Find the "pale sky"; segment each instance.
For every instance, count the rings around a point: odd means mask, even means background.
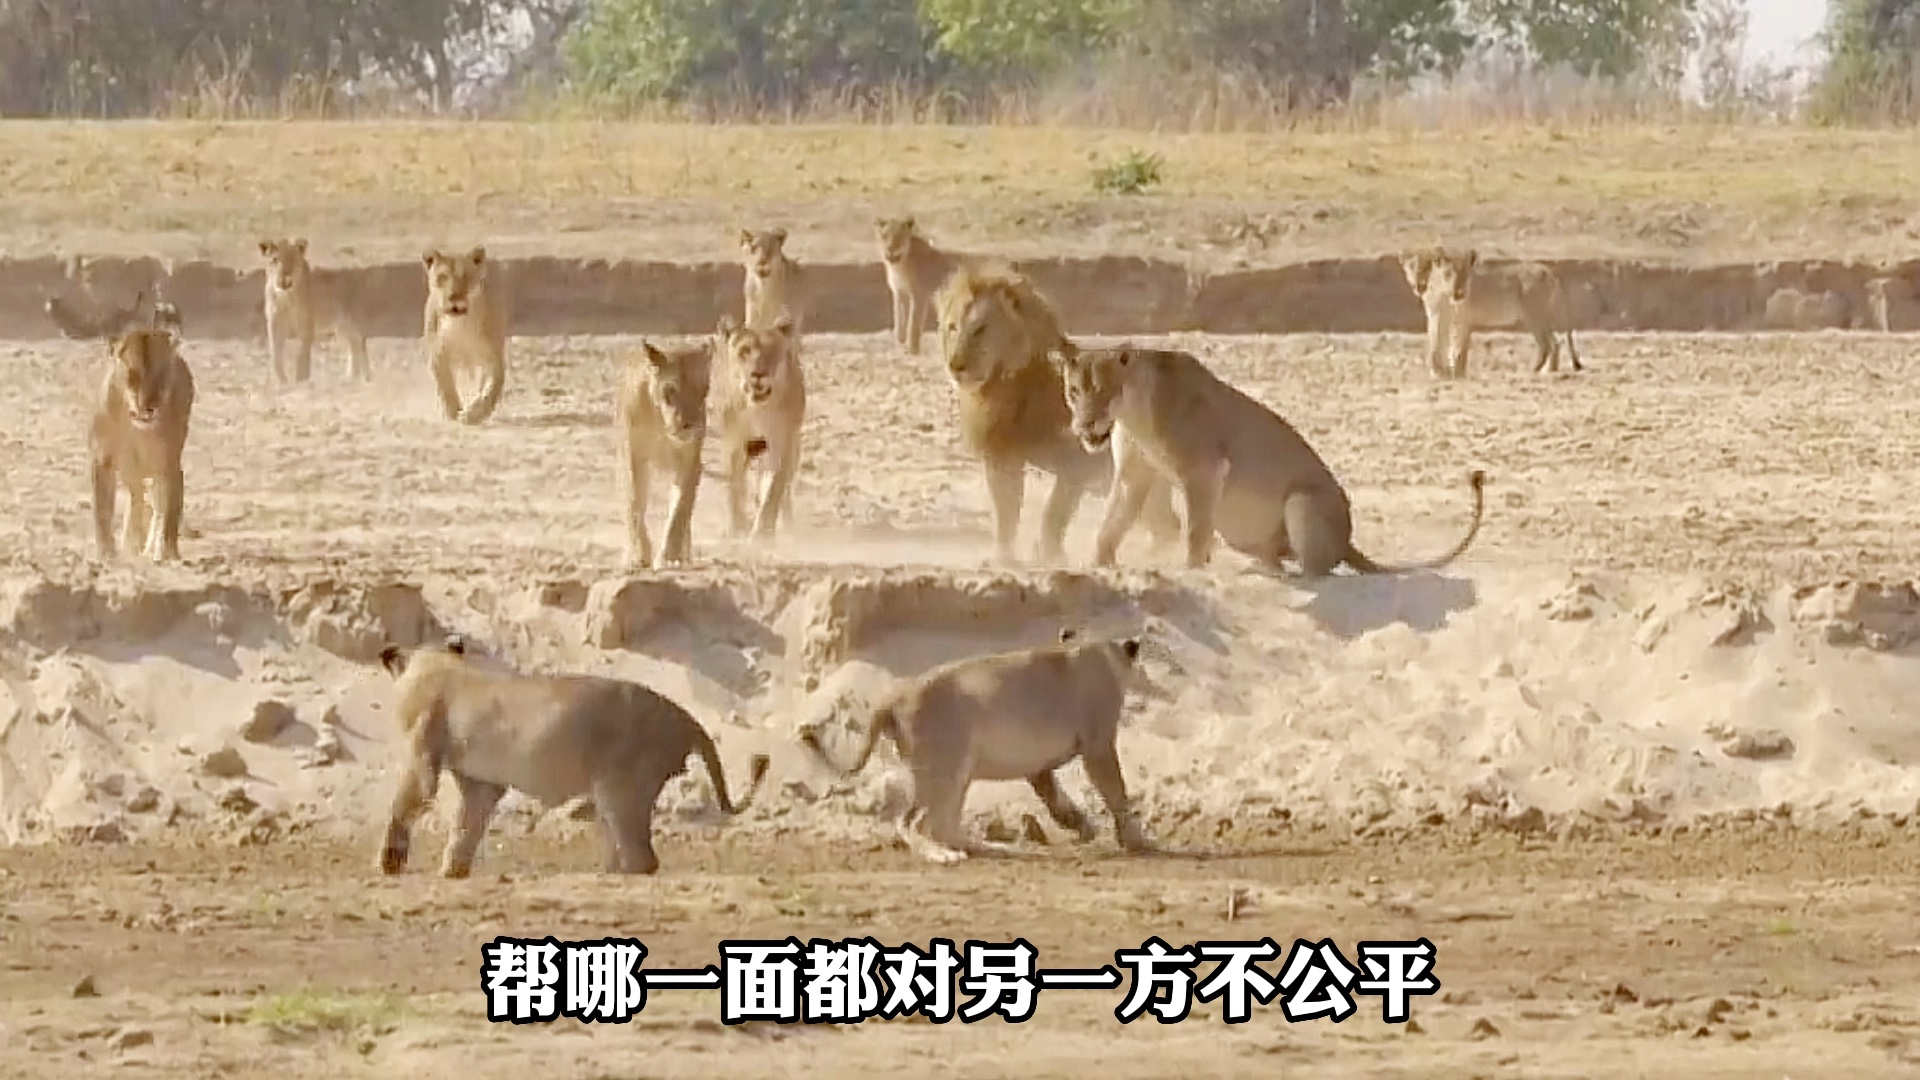
[[[1750,14],[1748,60],[1765,60],[1774,64],[1811,62],[1817,55],[1817,45],[1809,41],[1823,26],[1826,14],[1827,0],[1745,0]]]

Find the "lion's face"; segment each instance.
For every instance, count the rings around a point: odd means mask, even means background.
[[[1429,280],[1429,288],[1456,302],[1463,302],[1467,299],[1473,271],[1477,263],[1477,253],[1472,250],[1461,254],[1446,254],[1435,258]]]
[[[739,236],[743,262],[749,273],[763,279],[771,276],[783,257],[787,232],[783,227],[760,232],[742,229]]]
[[[648,395],[668,437],[678,444],[690,443],[705,434],[707,423],[707,403],[711,372],[712,342],[704,342],[695,345],[663,351],[648,343],[643,346],[647,368]]]
[[[485,247],[477,246],[465,254],[449,254],[435,250],[428,251],[422,257],[427,277],[430,300],[445,315],[459,317],[468,314],[473,296],[486,281],[487,264]]]
[[[888,263],[899,263],[909,255],[915,232],[915,220],[911,216],[903,218],[881,218],[876,220],[875,226],[884,261]]]
[[[291,291],[308,272],[306,256],[308,243],[304,237],[282,240],[264,239],[259,242],[259,250],[266,263],[270,280],[279,291]]]
[[[170,388],[168,378],[172,356],[172,339],[164,330],[133,330],[112,340],[111,350],[131,422],[138,428],[147,429],[156,424]]]
[[[1404,252],[1400,257],[1400,263],[1404,276],[1415,295],[1424,298],[1435,260],[1434,252],[1428,250]]]
[[[768,330],[736,327],[729,318],[722,321],[720,332],[731,361],[730,367],[739,390],[750,404],[760,404],[772,399],[784,386],[788,379],[791,355],[794,343],[794,321],[783,311]]]
[[[1103,452],[1110,443],[1115,421],[1115,412],[1123,396],[1132,361],[1131,351],[1124,348],[1069,350],[1060,355],[1060,367],[1074,435],[1089,452]]]
[[[957,298],[943,307],[940,317],[941,342],[949,375],[957,387],[979,386],[991,380],[1007,366],[1024,363],[1032,352],[1025,325],[1015,306],[1019,302],[1011,294],[995,290],[988,290]]]

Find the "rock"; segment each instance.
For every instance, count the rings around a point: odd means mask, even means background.
[[[100,996],[93,976],[89,974],[82,977],[74,986],[71,991],[71,996],[76,999],[93,998]]]
[[[149,785],[143,785],[125,802],[125,809],[130,813],[140,814],[152,812],[158,808],[161,796],[157,789]]]
[[[203,755],[198,764],[199,770],[205,775],[220,779],[236,779],[247,776],[250,770],[245,759],[238,750],[232,747],[223,747]]]
[[[221,809],[240,814],[245,814],[257,809],[259,804],[253,798],[242,783],[234,783],[225,788],[215,802]]]
[[[127,1028],[115,1033],[109,1040],[109,1046],[116,1051],[124,1051],[153,1044],[156,1038],[150,1031],[138,1028]]]
[[[332,765],[349,757],[341,743],[336,728],[323,723],[312,745],[297,752],[298,759],[303,768],[317,768]]]
[[[284,702],[274,699],[266,699],[256,703],[250,716],[241,726],[239,732],[242,738],[251,743],[260,744],[271,743],[296,722],[297,717],[293,708]]]
[[[1476,1020],[1469,1033],[1469,1038],[1476,1041],[1500,1037],[1501,1031],[1488,1019],[1483,1017]]]
[[[1791,758],[1797,748],[1791,738],[1774,729],[1759,729],[1754,731],[1737,732],[1722,747],[1722,751],[1726,756],[1758,761],[1777,760]]]

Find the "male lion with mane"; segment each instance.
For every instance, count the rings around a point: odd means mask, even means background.
[[[1119,464],[1096,541],[1095,565],[1112,566],[1121,541],[1136,520],[1151,484],[1172,481],[1184,490],[1188,567],[1207,566],[1216,533],[1231,547],[1275,569],[1283,557],[1295,557],[1305,578],[1322,578],[1343,562],[1361,574],[1441,568],[1458,558],[1474,540],[1482,520],[1484,473],[1474,469],[1469,478],[1474,501],[1472,522],[1464,538],[1447,554],[1425,562],[1389,568],[1375,563],[1353,545],[1350,501],[1329,468],[1293,427],[1266,406],[1218,377],[1195,357],[1182,351],[1125,347],[1080,350],[1069,344],[1057,351],[1075,435],[1090,449],[1111,449]]]
[[[590,794],[605,835],[607,873],[653,874],[660,865],[651,840],[654,804],[667,782],[684,772],[690,753],[704,760],[718,807],[729,816],[746,810],[765,777],[769,760],[763,753],[751,757],[748,790],[738,804],[731,801],[714,740],[682,706],[641,683],[587,674],[535,675],[484,670],[471,664],[458,637],[441,648],[405,649],[389,644],[379,653],[382,666],[396,679],[394,716],[406,741],[405,757],[379,859],[383,874],[399,874],[408,862],[412,824],[433,800],[443,768],[454,776],[461,801],[457,824],[444,852],[441,873],[446,878],[466,878],[498,802],[511,787],[550,807]]]
[[[959,268],[945,284],[938,302],[941,342],[949,376],[958,394],[961,434],[967,448],[982,459],[994,518],[996,559],[1005,564],[1017,561],[1014,549],[1025,492],[1025,470],[1029,465],[1056,477],[1041,518],[1037,555],[1041,562],[1063,562],[1065,532],[1085,493],[1113,476],[1113,459],[1102,450],[1078,444],[1072,433],[1059,370],[1047,360],[1051,350],[1069,343],[1052,308],[1024,276],[1003,263],[985,260]],[[1180,530],[1168,486],[1161,484],[1149,490],[1148,529],[1157,541],[1171,541]]]
[[[1138,637],[1080,642],[1072,630],[1064,630],[1057,645],[952,660],[903,682],[875,711],[855,761],[842,769],[834,765],[812,729],[800,733],[801,744],[835,770],[849,775],[865,768],[881,736],[890,736],[913,774],[913,804],[900,822],[901,838],[929,861],[947,865],[968,858],[969,849],[996,851],[996,846],[971,842],[961,820],[968,788],[973,781],[1026,780],[1056,823],[1088,842],[1096,834],[1092,822],[1058,787],[1055,772],[1076,758],[1111,813],[1122,848],[1134,853],[1151,847],[1132,810],[1115,744],[1127,688],[1142,645]]]
[[[423,313],[423,339],[444,416],[468,424],[481,424],[493,414],[502,396],[506,371],[508,327],[507,309],[489,279],[489,263],[484,246],[476,246],[465,254],[449,254],[432,248],[421,255],[429,290]],[[455,376],[464,371],[479,371],[484,381],[475,398],[463,410]]]
[[[114,557],[117,548],[111,529],[117,484],[129,495],[121,545],[155,562],[178,559],[184,496],[183,454],[195,398],[195,381],[170,331],[140,328],[111,339],[110,364],[103,380],[91,422],[89,440],[92,480],[92,503],[97,547],[103,559]]]
[[[1584,370],[1573,336],[1563,290],[1556,274],[1543,263],[1522,261],[1492,268],[1480,262],[1476,249],[1455,254],[1439,246],[1405,252],[1400,261],[1409,285],[1422,302],[1427,318],[1428,364],[1436,376],[1464,378],[1473,333],[1479,329],[1513,329],[1526,331],[1535,339],[1538,353],[1534,374],[1560,370],[1560,334],[1564,334],[1573,371]]]

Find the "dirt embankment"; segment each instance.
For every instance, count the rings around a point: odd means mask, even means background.
[[[1394,257],[1308,261],[1278,268],[1206,273],[1177,262],[1114,256],[1019,261],[1057,303],[1070,331],[1083,334],[1419,332],[1424,320]],[[1725,332],[1830,329],[1920,330],[1920,259],[1892,265],[1829,261],[1791,261],[1703,266],[1588,260],[1552,261],[1566,285],[1575,328],[1627,331]],[[523,335],[703,332],[740,303],[741,271],[737,264],[539,257],[500,261],[513,298],[515,331]],[[96,292],[106,302],[124,302],[137,290],[158,288],[183,311],[189,335],[206,339],[260,337],[262,270],[193,262],[103,258],[91,262]],[[808,265],[819,298],[807,313],[810,330],[831,333],[877,333],[890,326],[890,300],[878,262]],[[341,280],[372,336],[417,336],[426,289],[420,265],[405,261],[341,269]],[[0,339],[35,340],[58,336],[41,307],[46,296],[75,294],[62,259],[0,259]]]

